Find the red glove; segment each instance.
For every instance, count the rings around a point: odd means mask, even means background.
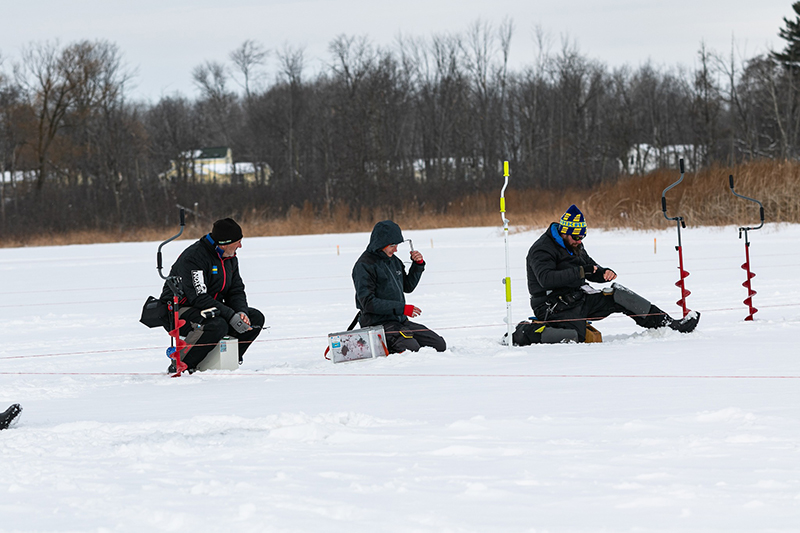
[[[418,308],[412,305],[409,304],[404,306],[403,314],[408,317],[409,317],[413,318],[418,316],[421,314],[421,310]]]

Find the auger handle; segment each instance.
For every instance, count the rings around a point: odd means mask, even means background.
[[[663,190],[662,195],[662,211],[664,215],[667,220],[678,221],[683,223],[683,217],[678,216],[674,217],[668,217],[666,212],[667,210],[666,193],[671,189],[681,183],[684,178],[684,160],[682,157],[680,160],[680,167],[681,175],[679,179],[675,182]],[[685,222],[683,225],[685,226]]]
[[[180,211],[180,229],[178,233],[166,240],[161,243],[158,248],[157,255],[157,268],[159,275],[163,280],[168,278],[162,274],[162,254],[161,250],[163,246],[175,239],[179,237],[183,232],[185,225],[185,210],[181,206]]]
[[[734,189],[734,180],[733,175],[729,175],[729,186],[732,193],[736,196],[743,199],[754,202],[758,204],[760,208],[760,222],[759,226],[755,227],[741,227],[740,231],[756,230],[759,229],[763,226],[765,219],[765,211],[762,203],[759,201],[737,193]]]

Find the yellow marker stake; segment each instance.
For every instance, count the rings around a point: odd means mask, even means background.
[[[512,318],[511,303],[512,299],[511,292],[510,259],[508,237],[508,225],[509,221],[505,216],[506,209],[504,193],[508,185],[509,177],[509,165],[508,161],[504,161],[503,167],[504,177],[504,184],[501,191],[500,206],[501,217],[503,224],[505,248],[506,270],[506,277],[502,280],[505,286],[507,314],[505,321],[507,322],[508,330],[506,342],[509,347],[513,346],[512,337]]]

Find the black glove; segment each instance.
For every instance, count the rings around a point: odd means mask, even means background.
[[[245,322],[242,317],[243,313],[236,313],[229,321],[230,326],[238,333],[244,333],[252,329],[250,325]]]

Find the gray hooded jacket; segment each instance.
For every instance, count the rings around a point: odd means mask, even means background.
[[[359,258],[353,268],[352,276],[356,292],[356,307],[361,310],[360,323],[362,327],[382,324],[393,321],[404,322],[408,319],[403,313],[406,304],[404,294],[412,292],[419,283],[425,264],[412,263],[407,274],[403,263],[395,254],[390,258],[383,252],[383,248],[391,244],[398,244],[404,241],[399,225],[390,220],[385,220],[377,223],[373,229],[368,247]]]

